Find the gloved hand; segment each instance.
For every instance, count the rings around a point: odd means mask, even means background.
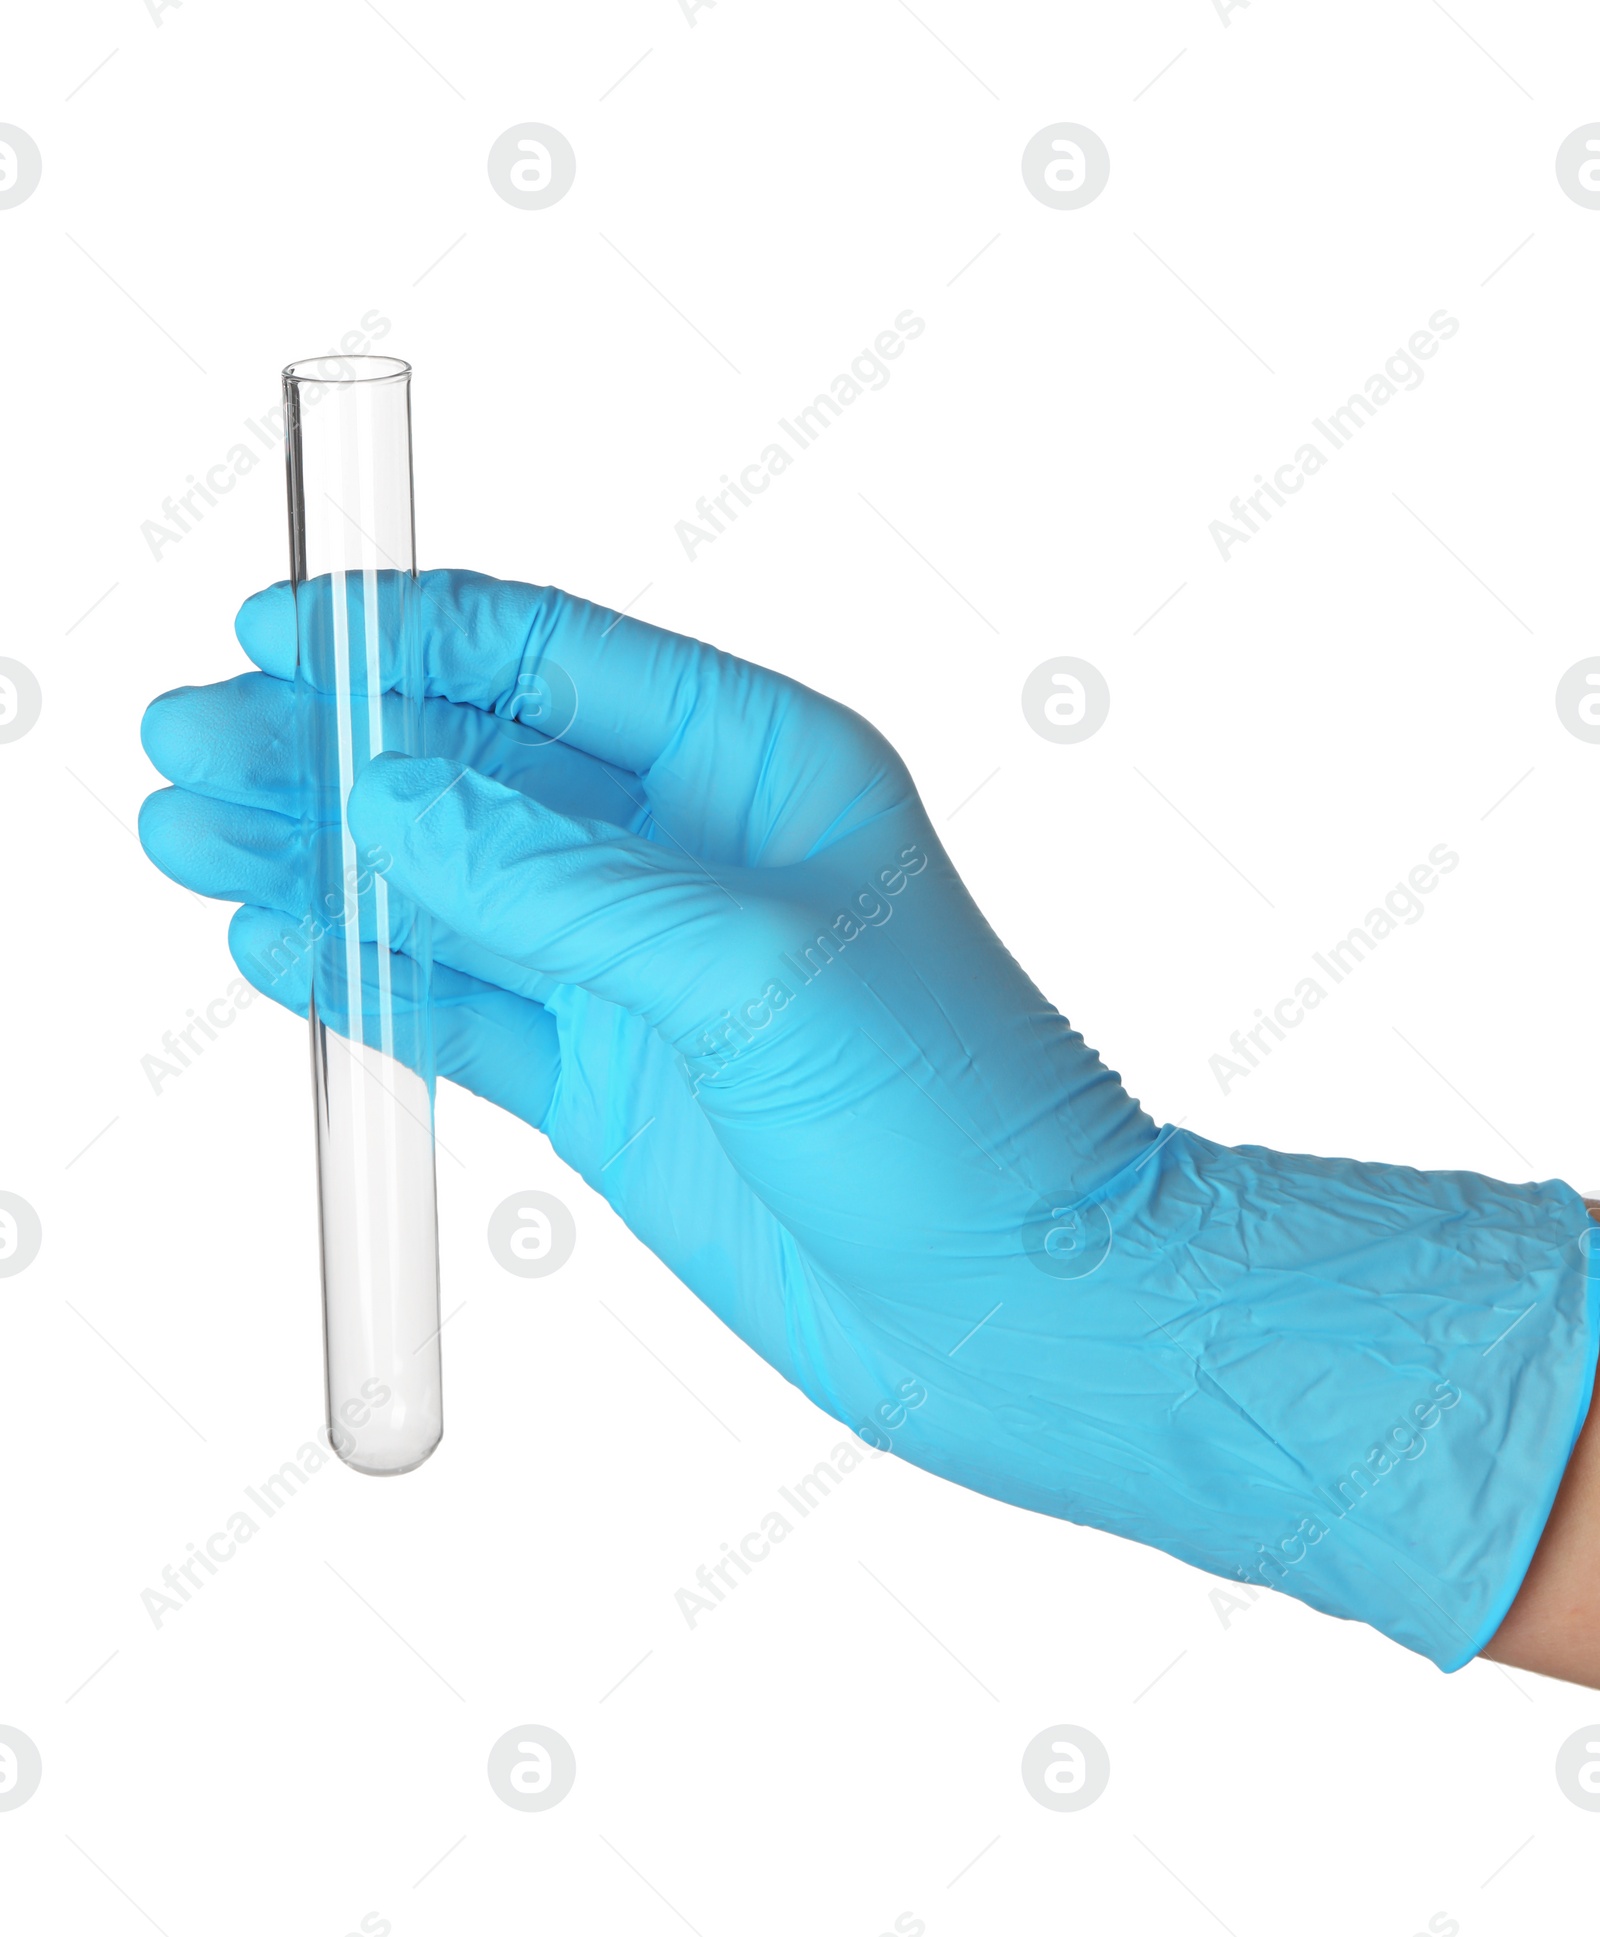
[[[1152,1121],[1006,951],[962,886],[896,753],[863,719],[786,678],[559,593],[447,570],[423,575],[428,758],[382,755],[358,780],[348,815],[356,843],[388,852],[392,885],[433,913],[439,1071],[528,1120],[718,1316],[827,1412],[875,1444],[983,1493],[1150,1543],[1213,1573],[1276,1587],[1457,1668],[1491,1637],[1523,1578],[1590,1399],[1598,1334],[1581,1199],[1568,1187],[1225,1147]],[[143,723],[148,755],[175,787],[145,802],[140,836],[155,863],[190,889],[243,903],[229,933],[236,962],[257,987],[304,1014],[308,965],[282,946],[308,908],[293,725],[294,607],[280,584],[246,602],[236,628],[259,673],[157,699]],[[517,722],[526,694],[572,692],[577,712],[558,741]]]

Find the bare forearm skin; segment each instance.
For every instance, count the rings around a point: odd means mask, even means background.
[[[1483,1655],[1489,1659],[1586,1686],[1600,1688],[1600,1416],[1600,1407],[1591,1404],[1541,1540],[1517,1598]],[[1586,1200],[1591,1217],[1600,1222],[1600,1202]]]

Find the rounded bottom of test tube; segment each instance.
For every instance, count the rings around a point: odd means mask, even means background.
[[[398,1477],[416,1470],[432,1456],[442,1441],[442,1427],[427,1445],[418,1451],[412,1446],[386,1448],[363,1445],[341,1429],[329,1427],[326,1431],[327,1440],[343,1464],[353,1471],[368,1477]]]

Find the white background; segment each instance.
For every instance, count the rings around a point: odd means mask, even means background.
[[[0,217],[5,638],[44,687],[40,724],[0,752],[8,923],[1,1183],[40,1212],[40,1257],[0,1286],[0,1438],[5,1470],[0,1717],[40,1745],[44,1783],[0,1828],[5,1921],[28,1931],[346,1933],[372,1912],[395,1930],[767,1933],[1074,1931],[1393,1934],[1558,1929],[1589,1902],[1600,1819],[1564,1799],[1552,1763],[1600,1696],[1479,1662],[1451,1679],[1375,1635],[1271,1595],[1224,1621],[1208,1579],[1162,1556],[970,1496],[888,1458],[869,1463],[693,1632],[672,1599],[841,1434],[710,1318],[526,1127],[453,1089],[440,1095],[447,1438],[429,1466],[390,1485],[327,1469],[159,1631],[139,1601],[320,1423],[320,1331],[305,1025],[260,1002],[157,1095],[140,1061],[231,981],[226,915],[157,875],[129,832],[152,775],[136,727],[155,692],[240,671],[233,610],[287,563],[281,470],[274,455],[157,561],[140,529],[276,400],[278,371],[380,311],[413,364],[420,557],[559,584],[793,673],[872,716],[905,753],[952,854],[1003,938],[1154,1114],[1227,1141],[1597,1184],[1592,798],[1599,755],[1557,719],[1556,680],[1593,649],[1596,212],[1561,193],[1556,147],[1599,113],[1600,22],[1579,6],[1400,3],[983,7],[957,0],[579,7],[466,4],[85,0],[10,11],[0,35],[0,113],[40,145],[42,186]],[[687,560],[673,525],[909,306],[928,324],[892,370],[725,535]],[[1207,1063],[1441,840],[1462,864],[1271,1060],[1224,1095]],[[1223,563],[1206,527],[1442,307],[1461,330],[1271,524]],[[573,1261],[547,1281],[511,1279],[486,1248],[490,1212],[526,1187],[560,1194],[579,1224]],[[577,1786],[548,1814],[509,1811],[484,1777],[489,1744],[526,1721],[559,1729],[577,1753]],[[1075,748],[1033,734],[1018,703],[1026,673],[1061,652],[1089,658],[1111,683],[1109,724]],[[1110,1788],[1081,1814],[1040,1809],[1018,1777],[1023,1745],[1061,1721],[1093,1729],[1111,1754]],[[556,125],[578,154],[576,186],[547,211],[508,207],[485,172],[494,137],[530,119]],[[1028,137],[1063,119],[1088,124],[1112,155],[1105,194],[1069,213],[1030,197],[1019,164]]]

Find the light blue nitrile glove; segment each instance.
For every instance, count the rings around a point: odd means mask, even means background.
[[[1488,1642],[1520,1586],[1590,1399],[1598,1318],[1583,1201],[1570,1188],[1226,1146],[1152,1122],[1005,950],[963,888],[896,753],[861,718],[784,677],[557,592],[443,570],[422,575],[429,758],[382,755],[356,785],[349,822],[362,852],[386,851],[393,885],[434,914],[439,1071],[529,1121],[718,1316],[828,1413],[877,1445],[980,1492],[1152,1544],[1217,1575],[1274,1586],[1332,1614],[1363,1620],[1452,1670]],[[292,941],[308,904],[292,724],[293,606],[287,586],[248,600],[237,633],[261,672],[161,697],[145,715],[144,746],[173,786],[145,802],[140,834],[157,866],[196,891],[242,902],[229,934],[236,962],[255,985],[304,1014],[307,970]]]

